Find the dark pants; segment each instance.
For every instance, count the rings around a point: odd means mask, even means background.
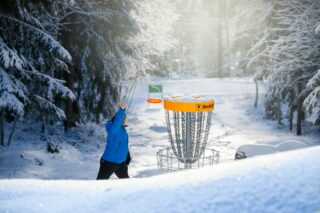
[[[117,177],[121,179],[124,178],[129,178],[128,171],[128,167],[126,163],[125,162],[120,164],[114,163],[100,159],[100,168],[98,173],[97,180],[105,179],[109,179],[112,174],[115,173]]]

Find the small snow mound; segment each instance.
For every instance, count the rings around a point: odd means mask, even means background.
[[[301,141],[295,140],[288,140],[286,141],[281,143],[275,146],[276,149],[280,151],[285,151],[297,149],[310,147],[309,146],[309,145]]]
[[[278,152],[278,150],[274,147],[270,145],[254,144],[247,144],[245,145],[239,146],[236,151],[236,153],[242,154],[246,155],[243,157],[252,157],[257,155],[261,155],[270,154]]]

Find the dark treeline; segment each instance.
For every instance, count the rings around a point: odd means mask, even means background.
[[[78,123],[82,123],[90,121],[98,123],[112,114],[118,101],[121,82],[131,80],[154,70],[166,51],[174,46],[169,37],[170,30],[164,27],[162,31],[152,28],[155,24],[161,27],[165,22],[159,19],[152,22],[153,16],[165,11],[172,18],[165,23],[170,25],[170,20],[174,20],[174,10],[172,5],[169,1],[123,0],[95,0],[91,1],[83,0],[44,0],[40,1],[26,0],[5,0],[0,2],[0,138],[1,145],[5,145],[4,134],[10,132],[4,130],[4,121],[17,121],[19,117],[23,120],[37,120],[41,122],[41,131],[45,133],[47,124],[64,120],[64,127],[66,132]],[[150,35],[161,38],[164,44],[157,47],[153,47]],[[153,9],[152,13],[146,13],[149,8]]]

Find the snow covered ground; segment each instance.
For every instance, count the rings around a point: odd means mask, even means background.
[[[299,137],[288,131],[286,126],[278,128],[276,122],[263,120],[262,100],[257,109],[253,108],[254,86],[250,79],[194,79],[192,80],[177,80],[153,81],[153,83],[163,83],[165,94],[212,94],[215,99],[215,108],[208,146],[221,151],[221,164],[201,169],[168,173],[157,168],[156,151],[169,146],[164,117],[164,111],[161,104],[153,105],[147,104],[147,82],[139,82],[133,102],[128,114],[128,130],[130,137],[130,148],[133,158],[129,168],[130,180],[95,181],[99,165],[99,160],[104,148],[106,135],[103,125],[89,124],[73,130],[69,135],[61,136],[62,127],[48,127],[49,140],[60,143],[61,148],[59,153],[52,154],[46,152],[46,144],[38,134],[40,127],[33,124],[23,125],[19,124],[11,146],[0,150],[0,212],[37,212],[99,212],[232,212],[320,212],[320,165],[320,148],[317,146],[302,150],[274,154],[235,162],[234,157],[237,147],[247,144],[277,147],[281,144],[281,150],[291,147],[280,143],[289,140],[299,140],[311,146],[320,145],[320,134],[314,128],[305,128],[306,135]]]
[[[123,212],[184,212],[223,212],[267,212],[288,213],[295,212],[312,213],[320,211],[320,186],[319,182],[320,176],[320,146],[310,148],[259,157],[193,170],[182,171],[145,178],[135,178],[124,180],[94,181],[74,181],[60,180],[52,181],[23,179],[19,180],[0,180],[0,212]]]
[[[206,94],[213,95],[215,99],[215,110],[207,147],[218,149],[221,153],[221,162],[233,160],[238,147],[244,144],[258,144],[274,146],[288,140],[299,140],[309,145],[320,145],[320,132],[314,129],[305,129],[309,134],[299,137],[289,131],[287,127],[278,128],[276,122],[264,120],[263,101],[263,94],[265,91],[265,85],[261,85],[260,91],[261,93],[260,97],[259,108],[255,109],[253,105],[255,93],[255,88],[251,79],[246,78],[244,79],[202,79],[180,80],[160,81],[152,83],[162,83],[164,86],[164,94]],[[130,137],[134,136],[130,143],[131,149],[135,158],[131,167],[131,173],[137,177],[144,177],[159,173],[156,166],[155,153],[161,148],[169,146],[165,124],[163,105],[145,105],[147,85],[140,85],[135,93],[140,95],[135,98],[134,104],[129,114],[129,122],[135,127],[129,127]]]
[[[179,93],[192,94],[209,94],[215,97],[215,108],[212,125],[207,146],[221,151],[221,162],[233,160],[237,148],[244,144],[276,145],[288,139],[295,139],[300,140],[310,145],[320,145],[320,134],[315,129],[306,128],[307,134],[298,138],[294,133],[289,132],[287,127],[277,128],[276,122],[263,120],[262,99],[258,109],[253,109],[254,94],[255,88],[251,79],[198,79],[153,81],[153,83],[163,83],[165,94],[175,94]],[[58,128],[49,127],[48,132],[53,134],[51,140],[56,141],[68,140],[61,143],[60,154],[51,154],[46,152],[46,144],[38,135],[40,127],[31,124],[23,126],[19,124],[11,146],[0,151],[0,178],[4,179],[11,178],[62,179],[87,179],[91,180],[96,178],[99,165],[99,159],[104,149],[106,134],[103,125],[90,124],[75,130],[66,136],[55,136],[63,130],[62,126]],[[160,149],[169,146],[165,123],[164,112],[162,105],[151,105],[146,102],[147,96],[147,82],[140,82],[137,87],[133,102],[128,114],[128,130],[130,137],[130,148],[133,158],[129,171],[130,177],[148,177],[166,172],[157,169],[156,152]],[[263,86],[260,91],[264,93]]]

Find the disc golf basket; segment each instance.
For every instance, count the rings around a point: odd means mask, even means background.
[[[163,96],[163,85],[161,84],[149,84],[148,87],[148,97],[147,102],[153,104],[157,104],[162,102]]]
[[[162,149],[157,152],[158,167],[173,170],[196,168],[207,165],[217,164],[219,161],[219,152],[213,149],[207,149],[206,147],[210,130],[212,116],[212,112],[214,109],[214,102],[213,98],[204,96],[192,96],[188,97],[184,96],[171,96],[164,98],[164,104],[167,129],[171,146],[171,148]]]

